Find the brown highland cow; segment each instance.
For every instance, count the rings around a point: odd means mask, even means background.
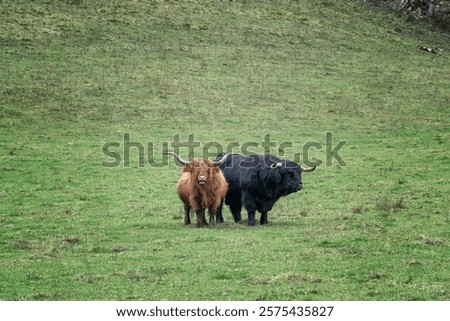
[[[184,218],[185,224],[190,224],[190,213],[191,209],[196,212],[197,220],[197,226],[201,227],[207,224],[205,217],[205,210],[208,209],[209,213],[209,224],[215,224],[216,210],[220,206],[228,191],[228,184],[220,169],[220,165],[225,162],[228,155],[226,155],[219,161],[212,161],[202,158],[195,158],[189,162],[180,158],[176,153],[168,152],[164,154],[172,155],[184,166],[177,184],[177,192],[184,205]]]

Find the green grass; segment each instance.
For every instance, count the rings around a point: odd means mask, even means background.
[[[449,154],[450,47],[447,38],[357,1],[242,1],[222,2],[195,1],[3,1],[0,5],[0,109],[0,299],[7,300],[449,300],[450,191]],[[261,142],[268,132],[275,141],[295,144],[284,156],[290,159],[307,141],[325,143],[325,132],[333,132],[333,141],[348,140],[340,153],[348,166],[321,166],[313,173],[304,176],[304,191],[281,199],[269,214],[269,225],[251,228],[243,224],[234,224],[227,208],[223,225],[200,229],[182,224],[182,206],[174,190],[180,169],[175,166],[138,168],[138,153],[133,150],[130,167],[104,168],[101,163],[109,158],[102,154],[102,145],[111,141],[123,142],[123,133],[129,133],[132,141],[154,142],[157,162],[164,142],[170,142],[178,132],[182,141],[192,133],[201,144],[213,141],[226,146],[231,142]],[[419,46],[443,48],[441,56],[420,50]],[[314,151],[314,157],[324,160],[324,149]]]

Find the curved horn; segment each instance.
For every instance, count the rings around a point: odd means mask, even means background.
[[[302,168],[304,167],[299,166],[301,170],[301,172],[311,172],[315,170],[316,168],[316,166],[311,167],[307,168]]]
[[[173,155],[182,165],[186,165],[190,163],[189,161],[184,160],[177,155],[176,153],[172,152],[165,152],[162,154]]]
[[[213,161],[212,164],[213,162],[213,166],[221,166],[226,160],[230,154],[226,154],[224,155],[223,155],[222,159],[217,161]]]
[[[274,163],[269,166],[273,169],[280,168],[282,167],[282,163],[280,162],[276,162],[278,163]]]

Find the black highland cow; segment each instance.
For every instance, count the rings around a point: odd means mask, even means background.
[[[303,168],[294,162],[286,160],[282,160],[270,155],[260,155],[244,156],[232,153],[220,167],[229,185],[228,191],[225,198],[225,204],[229,206],[235,222],[241,221],[241,210],[243,205],[248,210],[248,225],[252,226],[256,225],[255,216],[256,211],[261,212],[260,224],[268,224],[268,213],[279,198],[301,190],[302,184],[301,176],[302,172],[312,172],[316,167],[308,168]],[[223,222],[222,209],[223,203],[217,210],[216,222],[220,223]],[[216,159],[218,162],[223,156],[223,152]]]

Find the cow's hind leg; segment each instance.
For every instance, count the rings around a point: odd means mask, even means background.
[[[211,224],[215,224],[216,222],[215,223],[216,215],[216,209],[209,208],[208,213],[209,211],[209,222],[210,226]]]
[[[234,220],[237,224],[239,222],[242,220],[241,215],[242,204],[237,202],[235,203],[230,204],[230,209],[232,213]]]
[[[204,226],[208,225],[208,223],[205,216],[205,210],[203,210],[202,213],[202,221]]]
[[[260,223],[262,225],[268,224],[268,217],[267,212],[263,212],[262,214],[261,212]]]
[[[183,203],[184,205],[184,219],[185,225],[191,224],[190,217],[190,208],[189,204],[185,203]]]
[[[247,193],[245,193],[242,195],[242,199],[241,204],[242,202],[247,210],[248,216],[248,225],[251,226],[255,226],[256,224],[255,215],[257,208],[257,207],[254,200],[252,196]]]
[[[224,221],[222,213],[223,202],[223,200],[217,209],[216,212],[216,222],[219,223],[223,223]]]

